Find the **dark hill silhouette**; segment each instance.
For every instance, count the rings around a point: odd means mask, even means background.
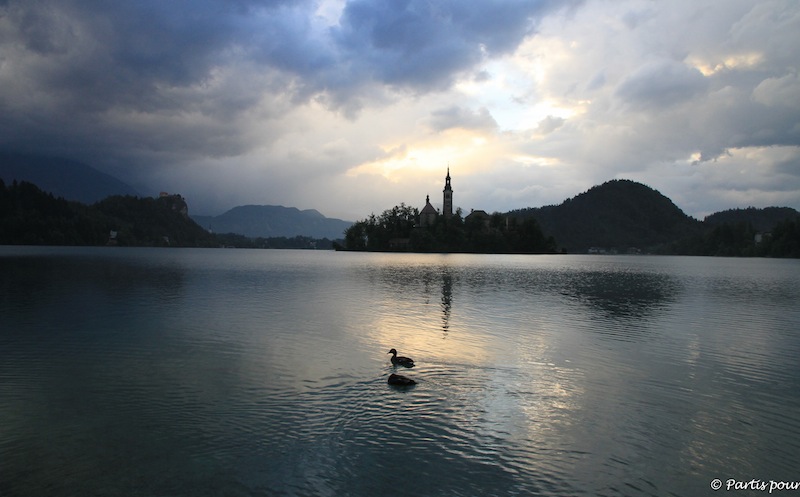
[[[283,237],[306,236],[317,238],[340,239],[344,238],[344,231],[351,226],[352,222],[326,217],[314,209],[302,210],[291,207],[268,205],[242,205],[234,208],[218,216],[191,216],[195,221],[205,228],[217,233],[234,233],[250,237]]]
[[[91,204],[113,195],[138,195],[134,188],[114,177],[99,171],[86,164],[68,159],[16,153],[6,151],[0,153],[0,179],[4,180],[6,184],[11,184],[14,180],[32,183],[42,190],[62,198],[87,204]]]
[[[9,186],[15,181],[31,183],[44,192],[50,193],[55,197],[90,205],[112,196],[139,196],[135,189],[118,179],[99,171],[84,163],[57,157],[51,157],[0,150],[0,178]],[[289,207],[248,205],[237,207],[219,216],[192,216],[193,221],[217,233],[234,233],[250,237],[285,237],[306,236],[317,238],[342,239],[344,231],[353,223],[327,217],[315,210],[301,210]]]
[[[688,216],[668,198],[648,186],[628,180],[611,180],[565,201],[561,205],[511,211],[510,215],[525,217],[532,216],[538,221],[544,233],[555,238],[559,246],[569,252],[584,252],[594,247],[624,251],[634,248],[646,251],[659,251],[669,243],[700,234],[703,229],[701,222]]]
[[[32,183],[14,181],[8,186],[0,179],[0,244],[51,245],[75,245],[84,246],[101,245],[207,247],[219,246],[217,240],[188,217],[188,208],[184,199],[179,195],[162,196],[158,198],[142,198],[131,196],[111,196],[90,206],[77,202],[55,197],[50,193],[44,192]]]

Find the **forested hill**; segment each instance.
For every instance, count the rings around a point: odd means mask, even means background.
[[[665,247],[676,241],[701,234],[703,230],[702,223],[688,216],[668,198],[650,187],[628,180],[612,180],[565,201],[559,205],[513,211],[508,214],[523,217],[532,216],[537,220],[544,233],[555,238],[559,246],[569,252],[587,252],[592,246],[626,251],[632,248],[646,251],[669,252]]]
[[[24,181],[35,184],[44,191],[51,192],[56,196],[86,204],[91,204],[113,195],[137,195],[135,189],[118,179],[95,169],[87,164],[62,158],[23,154],[4,151],[0,151],[0,179],[4,180],[6,184],[12,184],[14,180],[20,182]]]
[[[512,211],[508,215],[535,218],[545,234],[557,240],[559,248],[572,253],[586,252],[592,248],[614,252],[639,251],[649,253],[684,255],[800,257],[800,212],[787,207],[733,209],[709,215],[702,222],[686,215],[668,198],[652,188],[629,180],[611,180],[558,205]]]
[[[168,246],[195,247],[218,246],[216,239],[188,217],[188,208],[183,198],[178,195],[170,195],[157,198],[126,196],[112,196],[90,206],[56,197],[39,189],[36,185],[26,182],[13,182],[7,186],[0,178],[0,244],[17,245],[85,245]]]
[[[721,225],[726,223],[731,224],[745,223],[751,225],[756,231],[765,232],[772,231],[776,225],[788,219],[793,219],[800,214],[794,209],[786,207],[769,207],[760,209],[752,207],[743,209],[738,208],[719,212],[707,216],[704,220],[704,224],[712,227]]]

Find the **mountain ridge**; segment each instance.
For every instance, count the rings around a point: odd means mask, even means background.
[[[91,205],[116,195],[142,197],[135,189],[117,178],[102,172],[85,163],[64,158],[0,150],[0,179],[10,185],[15,181],[32,183],[43,191],[66,200]],[[218,233],[235,233],[254,238],[309,236],[315,238],[342,239],[344,230],[353,223],[333,218],[328,218],[315,209],[301,210],[293,207],[246,205],[235,207],[217,216],[190,215],[192,219],[199,225]],[[263,208],[265,218],[260,220],[246,213]]]
[[[194,221],[205,228],[216,233],[234,233],[254,238],[286,237],[297,236],[312,236],[316,238],[340,239],[344,238],[344,231],[351,226],[352,222],[334,218],[328,218],[315,209],[308,209],[302,210],[295,207],[288,207],[277,205],[259,205],[249,204],[235,207],[217,216],[191,216]]]
[[[88,204],[92,204],[113,195],[140,195],[133,187],[115,177],[100,171],[85,163],[64,158],[44,156],[6,151],[0,151],[0,178],[10,185],[14,180],[31,182],[44,191],[52,193],[57,197]]]

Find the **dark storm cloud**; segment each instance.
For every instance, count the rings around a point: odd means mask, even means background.
[[[217,1],[207,0],[111,2],[95,0],[11,0],[0,5],[0,147],[71,151],[73,156],[93,150],[95,155],[140,150],[201,156],[245,153],[249,149],[241,128],[250,125],[240,117],[265,99],[290,102],[290,106],[270,105],[260,110],[277,118],[289,109],[312,98],[351,116],[384,86],[416,94],[448,87],[456,76],[488,57],[508,53],[536,28],[537,18],[548,11],[563,8],[564,2],[530,0],[502,2],[352,1],[345,6],[338,24],[324,25],[315,15],[316,1]]]
[[[258,16],[276,15],[286,9],[283,2],[227,2],[179,1],[95,2],[91,1],[11,2],[3,7],[0,23],[0,77],[2,84],[0,91],[0,129],[4,130],[0,146],[86,158],[102,154],[126,155],[136,150],[203,153],[211,147],[196,144],[212,143],[217,153],[235,153],[244,149],[230,121],[237,113],[251,107],[268,88],[251,88],[236,92],[214,90],[209,84],[215,70],[237,64],[262,33],[250,20]]]
[[[532,1],[528,0],[501,2],[466,2],[454,0],[439,2],[412,0],[385,2],[359,0],[348,3],[342,15],[341,27],[336,34],[336,40],[359,68],[356,72],[388,84],[419,90],[426,90],[447,87],[459,72],[467,70],[487,56],[501,55],[514,50],[523,38],[534,31],[538,17],[545,13],[577,2]]]
[[[140,1],[135,2],[47,1],[41,2],[11,2],[5,11],[7,29],[4,42],[25,47],[25,52],[16,51],[17,56],[25,56],[30,62],[34,55],[39,57],[30,75],[36,84],[65,98],[80,99],[87,104],[104,105],[124,104],[147,110],[154,105],[161,107],[171,102],[160,97],[157,85],[183,87],[202,82],[213,68],[230,62],[239,47],[250,50],[253,43],[262,39],[260,29],[270,30],[277,37],[285,41],[288,29],[274,31],[274,25],[256,26],[251,21],[252,16],[279,15],[284,9],[280,2]],[[292,58],[284,53],[271,53],[274,60]],[[292,46],[291,40],[286,40],[283,45]]]
[[[153,94],[155,84],[186,86],[203,81],[214,67],[230,63],[233,58],[242,58],[301,77],[319,91],[349,79],[353,86],[361,85],[366,77],[375,81],[421,89],[448,83],[457,71],[466,70],[485,56],[507,53],[535,28],[536,16],[562,3],[541,1],[493,2],[444,2],[437,4],[419,1],[383,2],[359,1],[347,3],[338,27],[333,27],[326,33],[314,33],[311,23],[314,5],[310,2],[276,1],[157,1],[113,2],[68,0],[56,2],[9,2],[2,12],[9,26],[3,41],[23,45],[28,52],[42,56],[46,72],[38,82],[69,94],[80,94],[126,100],[131,94],[141,96]]]

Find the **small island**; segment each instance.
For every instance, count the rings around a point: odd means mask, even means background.
[[[482,210],[473,210],[464,217],[461,208],[453,210],[453,194],[449,166],[443,190],[442,212],[437,211],[430,202],[430,195],[426,197],[425,206],[420,210],[403,203],[385,211],[379,216],[373,214],[361,221],[357,221],[345,231],[345,246],[339,249],[355,251],[420,252],[502,253],[515,253],[536,254],[557,252],[557,244],[553,236],[545,236],[536,219],[532,217],[523,218],[495,213],[491,215]]]

